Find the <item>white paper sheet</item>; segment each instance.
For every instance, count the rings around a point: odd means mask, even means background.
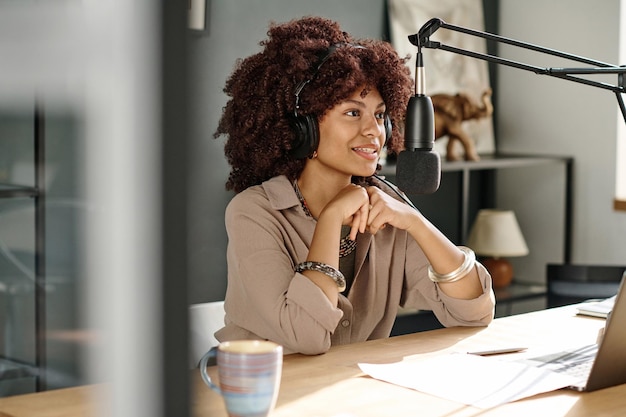
[[[484,357],[470,354],[455,353],[443,355],[433,356],[422,360],[406,361],[388,364],[375,364],[359,363],[362,371],[374,378],[454,401],[482,408],[488,408],[520,399],[566,387],[575,382],[573,378],[519,363],[499,360],[493,357]]]

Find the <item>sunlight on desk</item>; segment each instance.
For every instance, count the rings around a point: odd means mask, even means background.
[[[417,391],[373,379],[365,374],[357,378],[342,381],[314,391],[300,398],[287,402],[280,402],[270,417],[291,417],[295,415],[321,417],[357,417],[415,416],[475,417],[504,416],[510,417],[540,415],[547,410],[557,409],[562,411],[572,409],[580,399],[573,394],[569,397],[567,394],[555,397],[540,395],[513,403],[505,404],[495,409],[482,409],[445,400]]]
[[[434,397],[429,396],[410,389],[400,389],[392,384],[382,383],[363,374],[361,377],[345,380],[317,390],[305,396],[287,403],[279,404],[271,416],[276,417],[291,417],[295,415],[293,410],[306,410],[308,416],[325,417],[346,417],[350,416],[369,417],[379,417],[389,415],[392,409],[394,415],[420,415],[421,411],[427,410],[438,415],[451,415],[466,407],[453,402],[442,402]]]

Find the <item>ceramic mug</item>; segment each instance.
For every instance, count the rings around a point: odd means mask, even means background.
[[[283,350],[281,346],[272,342],[256,340],[238,340],[219,343],[218,347],[206,353],[201,360],[199,365],[203,381],[212,389],[219,393],[223,397],[229,416],[246,417],[265,417],[271,412],[275,405],[277,399],[282,373]],[[207,364],[210,358],[217,356],[217,361],[219,384],[213,382],[207,372]]]

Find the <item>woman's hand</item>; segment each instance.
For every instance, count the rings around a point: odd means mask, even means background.
[[[366,231],[370,204],[368,193],[364,187],[353,184],[349,184],[340,191],[326,206],[319,217],[332,215],[341,220],[341,225],[351,225],[350,239],[355,240],[358,232],[362,233]]]
[[[388,224],[402,230],[407,230],[412,225],[412,221],[415,219],[416,213],[414,209],[406,204],[388,195],[378,188],[370,185],[367,189],[370,204],[367,222],[367,228],[370,233],[375,234],[382,229]]]
[[[375,234],[388,224],[403,230],[408,230],[415,218],[415,210],[403,202],[395,199],[373,185],[365,188],[354,184],[350,184],[342,189],[327,205],[323,211],[323,215],[327,216],[331,215],[345,225],[351,225],[350,238],[354,241],[358,232],[362,233],[366,231]]]

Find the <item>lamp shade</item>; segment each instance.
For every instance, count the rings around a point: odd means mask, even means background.
[[[523,256],[528,254],[528,248],[525,241],[513,211],[509,210],[483,209],[478,212],[476,219],[470,231],[467,245],[478,254],[484,256],[489,256],[497,258],[502,257],[506,257]]]

